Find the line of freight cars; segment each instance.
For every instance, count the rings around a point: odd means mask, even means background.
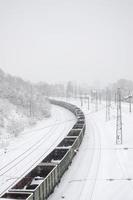
[[[0,198],[5,200],[10,199],[32,200],[46,200],[48,197],[53,191],[56,185],[59,183],[62,176],[67,169],[71,163],[73,158],[77,152],[83,138],[85,130],[85,118],[83,112],[76,106],[65,102],[53,100],[50,100],[52,104],[58,105],[64,107],[72,112],[76,116],[77,120],[73,127],[68,134],[58,145],[46,158],[42,160],[40,164],[38,165],[32,170],[16,184],[7,192],[3,195]]]

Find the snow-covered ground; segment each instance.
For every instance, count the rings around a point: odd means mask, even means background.
[[[27,130],[19,135],[19,136],[10,140],[7,148],[6,153],[5,154],[5,149],[0,149],[0,194],[1,194],[6,190],[9,188],[25,174],[38,164],[42,159],[48,155],[48,153],[52,151],[57,145],[68,133],[76,121],[76,119],[74,115],[69,111],[63,108],[56,106],[52,106],[52,112],[51,117],[40,122],[34,127],[31,129]],[[7,142],[6,140],[5,143]]]
[[[112,105],[111,112],[111,120],[106,122],[105,117],[105,103],[103,102],[99,107],[99,111],[95,113],[95,105],[91,103],[91,108],[89,112],[87,109],[87,102],[82,108],[86,117],[86,130],[84,138],[78,153],[75,157],[69,169],[65,174],[62,179],[60,183],[55,189],[54,193],[49,197],[49,200],[59,200],[63,199],[68,200],[132,200],[133,198],[133,133],[133,113],[129,113],[128,104],[122,104],[122,110],[123,132],[123,145],[116,145],[116,110],[115,105]],[[73,100],[69,102],[71,102],[80,106],[80,102]]]

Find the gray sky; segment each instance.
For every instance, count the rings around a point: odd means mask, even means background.
[[[0,67],[6,72],[34,81],[49,81],[56,82],[71,80],[75,80],[81,82],[86,82],[91,83],[96,80],[111,82],[121,78],[133,79],[133,5],[133,0],[0,0]]]

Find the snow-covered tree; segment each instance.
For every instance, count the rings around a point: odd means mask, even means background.
[[[16,137],[20,134],[19,133],[23,131],[24,130],[24,126],[22,122],[23,121],[17,120],[12,119],[12,120],[9,121],[7,125],[7,132],[13,136]]]

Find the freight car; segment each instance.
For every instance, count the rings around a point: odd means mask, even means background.
[[[33,194],[31,193],[17,192],[8,192],[4,194],[0,199],[2,200],[13,199],[18,200],[16,199],[27,200],[33,200]]]
[[[53,100],[50,100],[52,104],[58,105],[63,107],[69,110],[76,116],[77,120],[73,127],[69,132],[67,136],[63,139],[53,151],[43,159],[39,165],[38,165],[33,169],[24,177],[18,182],[7,192],[3,195],[2,194],[1,199],[9,199],[38,200],[46,200],[50,194],[54,191],[55,186],[60,182],[62,176],[68,168],[71,163],[73,158],[77,152],[84,136],[85,130],[85,118],[83,112],[76,106],[65,102]]]

